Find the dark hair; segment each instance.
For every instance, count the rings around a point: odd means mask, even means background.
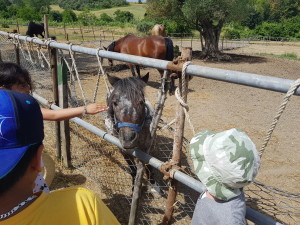
[[[1,179],[0,180],[0,195],[4,194],[7,190],[9,190],[12,186],[16,184],[19,179],[24,175],[29,165],[36,154],[38,149],[41,145],[43,143],[37,143],[39,144],[34,144],[30,146],[29,147],[23,156],[14,168],[5,176]]]
[[[7,89],[11,89],[12,85],[17,84],[21,82],[21,79],[19,78],[23,78],[25,82],[29,85],[31,91],[32,89],[32,83],[31,78],[28,71],[17,64],[16,63],[8,62],[1,62],[0,65],[0,88],[1,86]]]

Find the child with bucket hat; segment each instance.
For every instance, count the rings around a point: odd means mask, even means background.
[[[43,125],[43,118],[39,105],[33,97],[29,95],[0,89],[0,225],[10,225],[15,224],[22,225],[29,224],[58,225],[69,224],[76,225],[89,224],[102,225],[109,224],[114,225],[119,223],[113,214],[101,200],[92,192],[84,188],[77,187],[61,189],[47,193],[43,191],[32,193],[32,189],[35,183],[36,176],[41,170],[41,158],[43,147],[44,132]]]
[[[255,145],[247,135],[239,129],[235,128],[218,133],[213,133],[207,130],[199,133],[192,138],[190,144],[190,153],[196,173],[201,182],[205,185],[206,189],[199,197],[196,205],[192,220],[192,225],[219,225],[217,224],[227,225],[246,224],[245,218],[246,210],[245,198],[243,191],[243,187],[251,183],[257,175],[260,165],[260,158],[256,149]]]

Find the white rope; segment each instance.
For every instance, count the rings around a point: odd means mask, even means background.
[[[283,102],[282,102],[276,115],[274,118],[272,123],[267,133],[266,137],[262,146],[259,153],[260,157],[262,157],[262,153],[263,154],[268,143],[275,128],[278,122],[280,117],[285,109],[288,102],[290,98],[295,92],[298,87],[299,87],[300,83],[300,79],[297,79],[291,86],[285,96]]]
[[[175,91],[175,96],[183,108],[186,118],[189,124],[193,134],[194,137],[195,133],[195,131],[192,122],[191,122],[189,114],[188,115],[189,108],[188,104],[185,102],[180,93],[180,91],[178,87],[177,87]],[[186,90],[187,85],[186,84],[186,72],[185,74],[186,69],[191,62],[189,61],[188,61],[184,63],[182,70],[182,92],[184,96],[185,93],[186,95],[188,90]]]
[[[72,60],[72,67],[74,68],[76,77],[77,77],[77,81],[80,88],[81,92],[84,102],[85,105],[87,105],[87,102],[85,96],[84,90],[83,90],[79,76],[79,74],[76,66],[76,62],[73,54],[75,53],[72,50],[72,45],[74,44],[70,43],[69,48],[70,55]]]
[[[39,45],[37,45],[37,53],[38,59],[39,59],[41,63],[41,67],[44,68],[45,68],[44,62],[42,57],[41,50],[41,46]]]
[[[70,85],[72,89],[70,95],[70,96],[72,100],[74,96],[77,96],[76,92],[75,85],[74,86],[75,79],[74,75],[73,70],[69,64],[68,61],[65,56],[62,49],[58,49],[59,51],[60,56],[64,61],[68,69],[70,76]]]
[[[28,57],[30,57],[26,60],[30,59],[29,60],[33,65],[34,63],[31,56],[31,52],[28,44],[27,37],[26,35],[25,40],[25,44],[27,48]]]
[[[98,90],[99,86],[100,78],[102,72],[102,74],[105,84],[108,94],[110,91],[110,90],[107,83],[106,76],[106,75],[103,68],[102,63],[102,57],[100,60],[99,54],[99,50],[100,52],[101,48],[97,48],[99,49],[96,49],[96,56],[98,61],[99,67],[97,78],[97,79],[94,95],[93,102],[95,103]]]

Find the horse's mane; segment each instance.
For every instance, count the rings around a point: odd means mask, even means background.
[[[107,48],[108,51],[114,51],[115,43],[115,41],[111,43]]]
[[[166,60],[171,61],[173,60],[174,56],[173,43],[171,39],[169,38],[163,38],[165,39],[166,51],[167,55],[166,56]]]

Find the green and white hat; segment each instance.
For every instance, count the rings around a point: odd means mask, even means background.
[[[207,130],[197,134],[191,139],[190,146],[190,150],[191,158],[193,162],[196,174],[200,180],[206,187],[210,194],[219,199],[224,200],[228,200],[241,194],[241,188],[252,182],[257,174],[260,166],[260,158],[256,149],[255,145],[245,133],[238,129],[233,128],[233,129],[228,130],[215,134]]]

